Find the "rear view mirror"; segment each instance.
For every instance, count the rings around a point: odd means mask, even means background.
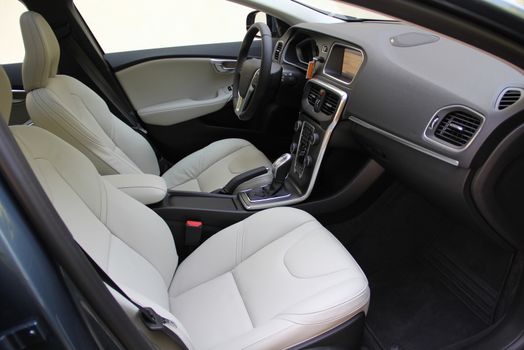
[[[261,22],[267,24],[267,15],[264,13],[257,10],[256,10],[249,13],[246,18],[246,30],[250,30],[249,29],[253,24],[257,22]],[[257,33],[256,37],[260,37]]]

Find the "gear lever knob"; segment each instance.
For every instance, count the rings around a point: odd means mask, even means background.
[[[273,162],[272,166],[273,182],[282,183],[285,179],[289,172],[291,165],[292,155],[289,153],[285,153]]]

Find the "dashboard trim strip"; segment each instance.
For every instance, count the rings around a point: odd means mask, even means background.
[[[348,119],[353,122],[367,129],[371,130],[389,138],[406,146],[425,154],[449,164],[458,167],[460,164],[458,160],[451,158],[436,152],[423,147],[386,131],[364,121],[351,115]]]

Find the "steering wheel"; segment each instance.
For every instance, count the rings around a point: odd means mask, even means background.
[[[264,23],[256,22],[248,30],[244,38],[238,55],[233,84],[233,100],[234,112],[241,121],[250,120],[254,116],[261,105],[270,86],[271,79],[272,53],[272,47],[271,32],[268,26]],[[261,59],[247,59],[249,50],[255,37],[259,31],[262,45]]]

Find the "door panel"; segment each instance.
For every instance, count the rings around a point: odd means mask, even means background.
[[[236,59],[240,46],[240,42],[142,50],[108,54],[104,57],[112,67],[123,88],[144,122],[150,137],[159,147],[165,157],[174,162],[216,140],[233,137],[246,139],[251,142],[271,159],[287,151],[293,130],[293,124],[298,114],[298,109],[282,108],[275,105],[268,105],[260,115],[247,122],[238,120],[234,113],[232,104],[222,88],[226,88],[231,84],[233,76],[230,72],[222,72],[221,66],[215,67],[215,63]],[[260,57],[260,40],[254,40],[249,55],[253,57]],[[230,63],[226,61],[225,68],[231,68]]]
[[[234,60],[220,60],[205,58],[168,58],[166,59],[157,59],[137,64],[116,72],[117,77],[141,119],[147,124],[165,126],[176,124],[215,112],[223,108],[232,98],[231,87],[234,70]]]

